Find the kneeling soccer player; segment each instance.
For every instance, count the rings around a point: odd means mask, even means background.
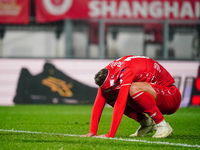
[[[180,105],[181,101],[181,95],[178,88],[174,84],[175,81],[166,69],[153,59],[144,56],[140,56],[128,55],[130,56],[125,56],[112,62],[107,66],[99,71],[95,76],[95,82],[99,87],[95,102],[92,111],[90,127],[90,132],[82,137],[96,136],[99,122],[103,109],[106,103],[114,107],[111,125],[109,132],[106,134],[97,137],[114,137],[117,131],[119,125],[124,114],[133,119],[137,121],[140,125],[139,129],[133,134],[129,136],[133,137],[138,136],[143,136],[152,131],[156,130],[155,135],[154,133],[153,138],[164,138],[170,135],[173,131],[170,125],[164,119],[163,114],[172,114],[176,112]]]

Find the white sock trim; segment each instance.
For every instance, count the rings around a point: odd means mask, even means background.
[[[141,92],[139,93],[133,97],[132,98],[134,99],[143,94],[145,92]]]

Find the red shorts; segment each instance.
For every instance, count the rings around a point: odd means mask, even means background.
[[[178,109],[180,105],[181,101],[181,95],[179,89],[175,86],[165,87],[155,84],[151,84],[152,88],[153,87],[157,94],[157,98],[156,102],[157,106],[162,114],[171,114],[175,113]]]

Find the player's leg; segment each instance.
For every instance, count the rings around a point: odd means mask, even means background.
[[[181,101],[181,95],[178,88],[174,86],[166,87],[161,87],[163,86],[153,84],[152,86],[155,90],[157,94],[157,98],[156,102],[157,106],[162,113],[163,114],[172,114],[176,112],[180,105]],[[173,131],[173,130],[167,122],[167,124],[162,122],[159,124],[155,125],[155,128],[157,128],[157,130],[155,134],[152,136],[155,138],[159,138],[163,136],[163,133],[166,128],[165,126],[167,126],[168,129]],[[167,132],[166,130],[165,132]]]
[[[130,101],[129,102],[132,107],[134,107],[135,110],[139,112],[143,112],[145,113],[155,121],[155,123],[157,123],[161,122],[164,118],[162,114],[159,110],[156,104],[157,95],[155,91],[151,85],[149,83],[145,82],[133,82],[130,88],[130,93],[129,91],[131,98],[132,96],[132,100]]]
[[[130,135],[130,137],[141,136],[143,136],[152,130],[152,128],[155,124],[153,120],[145,115],[144,113],[138,112],[136,111],[128,105],[128,102],[127,103],[127,104],[125,108],[124,114],[130,118],[135,120],[136,121],[141,125],[139,129],[133,134]],[[130,96],[128,99],[129,102],[131,98],[132,99]]]
[[[148,133],[149,132],[155,127],[158,128],[156,129],[160,131],[162,125],[162,136],[160,137],[167,137],[172,131],[172,130],[167,123],[166,123],[162,114],[158,108],[156,104],[157,94],[154,89],[149,83],[145,82],[133,82],[130,88],[130,94],[133,100],[129,101],[129,105],[135,110],[138,112],[143,112],[148,114],[148,116],[152,118],[156,124],[154,127],[154,124],[152,123],[148,125],[144,125],[150,120],[148,119],[142,123],[141,121],[140,125],[141,125],[134,135],[132,136],[142,136]],[[137,134],[140,133],[140,130],[144,130],[146,131],[142,133],[144,134]]]
[[[134,109],[131,107],[130,102],[131,100],[132,102],[132,100],[131,96],[129,96],[127,101],[127,105],[125,109],[124,114],[133,119],[137,121],[140,125],[139,129],[133,134],[130,135],[130,137],[140,136],[144,136],[145,135],[152,130],[152,128],[155,124],[153,120],[149,117],[147,116],[142,112],[138,112]]]

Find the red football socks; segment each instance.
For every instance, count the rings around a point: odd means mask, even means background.
[[[138,112],[141,113],[145,113],[154,120],[156,124],[162,121],[164,118],[162,114],[156,105],[156,102],[153,96],[150,94],[146,92],[142,91],[139,92],[131,96],[133,100],[132,101],[130,100],[129,102],[132,108]]]

